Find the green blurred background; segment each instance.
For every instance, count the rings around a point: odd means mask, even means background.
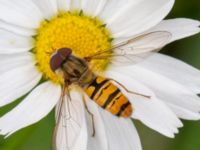
[[[188,121],[184,121],[185,126],[181,129],[179,134],[177,135],[175,139],[169,139],[155,132],[136,121],[136,125],[138,129],[144,149],[145,150],[200,150],[200,121],[196,122]],[[0,150],[50,150],[51,144],[51,138],[52,132],[54,125],[54,115],[52,112],[50,115],[38,123],[19,131],[7,139],[3,139],[3,137],[0,137]],[[176,57],[194,66],[195,67],[200,69],[200,34],[174,43],[173,43],[166,47],[162,52],[169,55]],[[175,6],[172,11],[169,15],[168,18],[186,17],[200,20],[200,0],[189,0],[191,1],[183,0],[176,0]],[[4,114],[6,111],[16,105],[20,100],[15,103],[0,109],[0,115]]]

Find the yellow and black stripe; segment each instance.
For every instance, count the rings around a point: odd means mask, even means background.
[[[89,97],[93,100],[100,106],[113,114],[117,116],[124,117],[126,118],[131,116],[133,110],[132,109],[131,103],[128,100],[120,90],[117,86],[116,86],[109,80],[105,78],[99,76],[97,77],[96,77],[90,85],[85,88],[85,91]]]

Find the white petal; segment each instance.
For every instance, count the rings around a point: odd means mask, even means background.
[[[34,65],[35,61],[35,60],[34,56],[30,53],[21,53],[17,54],[6,54],[0,55],[0,74],[2,75],[4,73],[16,68],[26,66],[28,64]]]
[[[177,116],[183,119],[189,119],[191,120],[198,117],[200,119],[200,113],[199,115],[200,109],[200,99],[197,95],[186,88],[180,84],[162,75],[155,72],[153,72],[140,66],[131,66],[133,67],[121,68],[120,71],[129,75],[141,82],[153,90],[158,98],[162,100],[167,104],[172,104],[180,107],[188,111],[182,111],[182,112],[181,116],[180,113],[180,109],[176,110],[173,110],[177,107],[171,107],[171,109],[175,112],[179,112]],[[189,117],[187,116],[192,114],[196,115],[191,118],[187,118]],[[184,113],[189,112],[189,115]]]
[[[94,137],[92,136],[93,132],[93,128],[91,114],[90,116],[87,112],[87,120],[89,131],[88,139],[88,143],[87,150],[108,150],[108,141],[106,133],[105,127],[102,116],[101,115],[99,111],[99,106],[90,99],[88,97],[87,101],[87,105],[90,112],[94,115],[94,119],[95,135]]]
[[[41,13],[37,7],[31,0],[22,0],[18,1],[14,0],[1,0],[0,3],[0,19],[8,23],[24,27],[31,28],[37,28],[39,25],[41,20],[43,20],[42,14]]]
[[[33,39],[30,37],[21,36],[7,31],[3,30],[0,29],[0,54],[8,54],[24,52],[31,50],[32,47],[33,49]]]
[[[71,5],[71,0],[57,0],[58,6],[58,10],[65,11],[69,10]]]
[[[146,32],[163,31],[167,31],[171,33],[172,34],[172,38],[170,42],[171,42],[196,34],[200,32],[200,22],[196,20],[181,18],[177,18],[179,19],[174,19],[164,20],[160,23],[148,31]]]
[[[83,9],[84,13],[87,12],[85,13],[91,16],[95,17],[101,12],[105,5],[107,1],[105,0],[82,0],[81,3],[82,11]]]
[[[0,134],[9,136],[10,135],[20,129],[35,123],[42,119],[43,118],[51,111],[58,101],[60,96],[61,91],[61,87],[56,86],[49,82],[43,83],[45,84],[40,85],[31,92],[21,103],[12,110],[2,117],[0,119]]]
[[[151,98],[149,99],[142,96],[139,96],[134,94],[126,93],[124,89],[122,89],[132,103],[134,110],[133,114],[133,118],[138,119],[148,126],[149,127],[169,137],[174,137],[174,133],[175,133],[179,132],[177,128],[182,126],[182,124],[178,118],[176,116],[162,101],[158,100],[152,91],[140,83],[125,75],[122,75],[118,73],[114,72],[108,72],[107,76],[114,78],[117,81],[123,84],[128,90],[143,94],[147,96],[151,96]]]
[[[71,0],[71,10],[76,10],[80,11],[81,9],[81,1],[83,0]]]
[[[80,94],[76,91],[71,91],[71,101],[66,96],[61,107],[59,106],[60,104],[57,105],[57,110],[58,127],[56,139],[56,149],[61,150],[87,150],[88,135],[87,130],[86,119],[85,112],[85,108],[83,104],[82,95]],[[59,110],[62,112],[60,113],[58,112]],[[59,107],[62,109],[58,109]]]
[[[184,108],[181,106],[175,104],[169,103],[167,103],[172,110],[173,110],[175,114],[181,118],[188,120],[199,120],[200,118],[200,117],[199,113],[196,113]]]
[[[118,11],[123,7],[127,6],[128,5],[133,1],[131,0],[126,0],[122,1],[118,0],[119,1],[113,0],[107,0],[105,7],[101,13],[99,15],[100,19],[101,17],[104,22],[108,22],[116,12],[120,12]]]
[[[111,9],[104,12],[105,14],[107,11],[112,12],[113,15],[112,15],[107,16],[106,13],[104,18],[103,16],[103,19],[111,30],[114,38],[127,37],[136,35],[145,31],[149,29],[157,24],[168,14],[172,7],[174,3],[174,0],[153,0],[149,1],[143,0],[138,0],[134,1],[130,1],[126,3],[125,2],[117,7],[113,5],[105,9]],[[115,0],[112,0],[113,3],[116,3]]]
[[[119,118],[113,115],[102,109],[100,111],[103,119],[106,131],[107,136],[108,138],[109,150],[123,150],[121,149],[128,150],[142,150],[140,140],[137,132],[136,129],[130,119],[127,119]]]
[[[57,4],[58,5],[56,0],[33,0],[33,4],[34,2],[38,7],[42,13],[44,17],[44,18],[49,19],[50,19],[58,13],[58,9],[57,6],[58,8]]]
[[[0,98],[0,107],[10,103],[19,98],[27,93],[36,86],[36,85],[40,80],[42,75],[37,71],[34,65],[29,63],[28,65],[27,62],[25,66],[25,63],[23,66],[22,64],[16,68],[6,72],[0,75],[0,91],[1,89]],[[22,63],[23,63],[23,61],[19,62]]]
[[[150,57],[142,63],[140,64],[139,65],[152,71],[167,77],[181,84],[186,88],[190,89],[196,93],[200,93],[200,71],[193,67],[179,60],[166,55],[161,54],[157,53],[159,54],[154,54],[154,55]]]
[[[0,29],[3,29],[14,33],[19,35],[26,36],[32,36],[36,34],[35,30],[27,28],[21,27],[16,25],[12,25],[3,21],[0,20]]]
[[[160,49],[166,45],[169,41],[171,36],[171,34],[167,32],[153,32],[151,33],[139,36],[137,38],[133,38],[129,40],[124,42],[125,43],[120,44],[121,46],[116,45],[116,48],[114,49],[115,57],[111,60],[112,65],[119,66],[133,65],[134,63],[138,63],[144,60],[144,58],[148,57],[151,53],[156,51]]]

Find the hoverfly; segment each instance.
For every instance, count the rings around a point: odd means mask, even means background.
[[[60,103],[57,108],[56,117],[57,115],[57,125],[55,131],[55,137],[58,132],[67,132],[70,130],[74,130],[74,134],[67,138],[69,140],[65,142],[66,148],[68,150],[77,137],[77,133],[80,129],[80,124],[78,123],[80,118],[76,116],[72,116],[72,110],[76,115],[76,110],[73,105],[73,97],[70,96],[68,87],[73,84],[79,86],[91,100],[93,100],[97,105],[116,116],[120,117],[127,118],[131,116],[133,112],[133,107],[126,96],[123,93],[113,82],[117,83],[117,84],[123,88],[129,93],[139,95],[150,99],[152,97],[137,93],[129,90],[124,86],[120,83],[112,79],[100,76],[94,73],[91,69],[89,65],[90,61],[96,59],[106,59],[112,57],[113,59],[109,61],[114,65],[124,65],[136,63],[142,60],[148,56],[158,51],[168,43],[170,42],[171,35],[169,32],[161,31],[156,31],[158,32],[153,32],[140,36],[131,39],[116,45],[112,48],[95,54],[84,58],[80,58],[73,55],[73,51],[69,48],[64,48],[58,49],[56,53],[51,56],[50,65],[53,72],[62,74],[64,82]],[[87,111],[90,116],[91,114],[93,130],[92,136],[95,136],[94,117],[88,108],[85,99],[83,95],[83,102]],[[63,129],[63,127],[65,131],[59,131],[59,129]],[[64,133],[66,137],[69,133]],[[66,111],[69,113],[66,115]]]

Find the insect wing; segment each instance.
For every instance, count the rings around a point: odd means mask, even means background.
[[[169,43],[172,36],[171,33],[164,31],[156,31],[158,32],[153,32],[142,35],[131,39],[116,45],[112,48],[108,50],[106,50],[102,52],[97,53],[92,56],[87,57],[86,59],[90,60],[97,59],[107,59],[111,57],[110,63],[118,65],[124,65],[137,63],[143,60],[149,56],[157,52],[161,49],[167,44]]]
[[[63,149],[68,150],[77,149],[73,147],[75,146],[73,145],[77,145],[81,146],[81,144],[80,144],[83,137],[85,138],[82,132],[81,133],[82,129],[86,128],[86,126],[84,126],[84,122],[85,122],[83,115],[85,114],[84,111],[83,104],[78,100],[73,98],[79,96],[78,93],[73,92],[75,93],[72,94],[72,100],[69,95],[65,95],[59,103],[56,108],[56,125],[54,133],[54,142],[53,149],[56,150],[61,150]],[[82,137],[81,139],[80,141],[80,137]]]

